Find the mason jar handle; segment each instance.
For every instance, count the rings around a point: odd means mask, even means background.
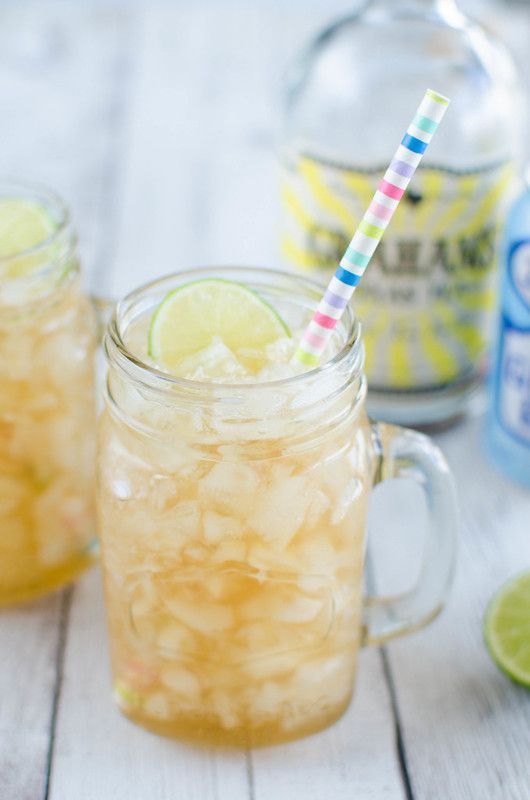
[[[377,457],[375,484],[390,478],[408,478],[417,482],[423,489],[426,497],[429,517],[421,569],[417,583],[412,589],[395,596],[366,596],[364,600],[363,645],[376,644],[420,628],[436,617],[443,607],[453,576],[456,552],[457,506],[455,488],[450,470],[440,449],[426,436],[410,430],[383,423],[372,423],[373,440]]]

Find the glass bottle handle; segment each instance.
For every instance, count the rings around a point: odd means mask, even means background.
[[[450,586],[454,569],[456,550],[457,506],[455,489],[451,473],[440,449],[426,436],[410,430],[382,423],[373,423],[372,432],[377,461],[375,484],[390,478],[407,478],[416,481],[425,492],[428,510],[428,522],[421,571],[416,585],[402,594],[390,597],[380,596],[368,596],[364,597],[363,645],[376,644],[420,628],[428,623],[441,611]]]

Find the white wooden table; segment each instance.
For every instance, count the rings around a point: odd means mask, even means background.
[[[86,575],[77,585],[39,603],[0,614],[0,800],[370,800],[530,800],[530,693],[511,684],[491,663],[482,641],[482,616],[489,597],[506,578],[530,565],[530,494],[508,483],[485,463],[480,452],[480,417],[437,437],[456,474],[461,500],[461,547],[456,583],[446,611],[430,628],[407,639],[362,653],[356,696],[348,714],[327,732],[285,746],[245,753],[204,752],[152,736],[122,719],[110,701],[106,638],[98,571]],[[81,249],[92,287],[115,296],[145,280],[181,266],[217,263],[276,263],[277,198],[274,143],[282,71],[290,53],[327,18],[354,5],[343,0],[326,3],[272,0],[153,3],[0,2],[0,172],[39,180],[56,187],[71,203],[81,238]],[[373,511],[373,527],[387,529],[373,540],[388,581],[402,582],[411,545],[407,534],[421,522],[405,492],[385,491]],[[515,6],[511,18],[486,7],[491,22],[505,31],[523,56],[530,29],[525,6]]]

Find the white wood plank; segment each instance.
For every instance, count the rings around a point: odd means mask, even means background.
[[[121,797],[130,800],[165,800],[171,798],[191,800],[248,800],[249,794],[245,754],[237,751],[225,753],[198,750],[145,732],[122,717],[114,706],[110,694],[110,684],[101,583],[98,570],[94,571],[83,578],[76,587],[70,619],[70,628],[64,662],[64,676],[57,721],[49,800],[114,800]]]
[[[61,609],[61,595],[57,594],[47,600],[15,609],[2,611],[0,619],[0,797],[4,800],[34,800],[43,796],[47,773],[49,738],[52,718]]]
[[[530,693],[512,683],[499,672],[490,659],[482,639],[482,621],[486,606],[492,595],[510,575],[530,567],[530,493],[506,481],[484,461],[480,443],[482,420],[475,420],[437,437],[454,471],[460,491],[462,530],[456,583],[446,611],[429,629],[388,646],[402,724],[410,775],[416,800],[441,797],[454,798],[486,797],[490,800],[526,800],[530,795]]]
[[[396,756],[389,695],[384,683],[379,652],[375,649],[361,653],[357,683],[353,702],[343,718],[326,731],[308,738],[279,747],[253,751],[252,759],[256,800],[282,799],[297,800],[341,800],[345,798],[362,798],[366,800],[404,800],[405,796]]]

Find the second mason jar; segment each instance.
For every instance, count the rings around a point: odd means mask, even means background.
[[[0,460],[0,606],[30,599],[69,581],[93,561],[95,546],[94,487],[95,433],[95,397],[94,374],[95,324],[93,309],[80,288],[80,267],[76,252],[76,241],[65,206],[53,193],[26,185],[6,183],[0,185]]]

